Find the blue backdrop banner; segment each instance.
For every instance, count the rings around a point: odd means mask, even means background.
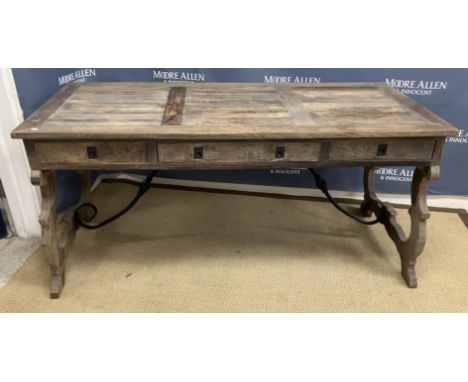
[[[384,82],[412,98],[452,124],[460,130],[458,136],[447,138],[441,165],[441,175],[439,180],[430,183],[429,194],[436,195],[468,195],[468,69],[187,69],[180,68],[152,69],[95,69],[89,68],[69,69],[13,69],[14,76],[22,109],[26,118],[64,85],[71,82],[123,81],[140,82],[226,82],[291,83],[354,82]],[[162,171],[160,176],[168,178],[294,187],[313,187],[313,180],[308,172],[296,169],[286,170],[185,171]],[[377,191],[386,193],[407,194],[409,190],[413,169],[408,167],[386,167],[378,170],[376,181]],[[321,170],[332,190],[362,191],[362,168],[336,168]],[[79,181],[73,172],[60,171],[55,174],[60,196],[59,201],[60,209],[78,200]]]

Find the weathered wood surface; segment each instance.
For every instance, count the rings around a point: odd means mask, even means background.
[[[12,137],[37,140],[130,139],[181,140],[230,139],[289,139],[399,137],[431,137],[455,135],[458,130],[409,98],[384,84],[368,83],[296,84],[281,85],[261,84],[239,84],[107,83],[69,84],[12,132]]]
[[[303,162],[318,160],[319,156],[320,143],[314,142],[264,142],[260,143],[254,142],[247,142],[243,143],[239,142],[221,142],[207,143],[202,142],[198,143],[158,143],[159,162],[241,162],[245,163],[266,162],[291,161],[305,161]],[[202,153],[202,157],[198,158],[194,154],[195,149],[201,149]],[[282,151],[283,155],[279,155]]]
[[[43,244],[51,270],[51,297],[59,297],[65,278],[65,258],[77,228],[73,219],[74,207],[59,216],[55,210],[55,192],[52,170],[59,169],[206,169],[320,167],[365,165],[365,199],[361,208],[363,213],[380,215],[389,235],[396,245],[401,259],[403,276],[409,287],[416,287],[415,262],[424,247],[428,214],[426,202],[427,181],[437,178],[445,137],[459,133],[455,128],[409,98],[383,84],[362,83],[352,84],[275,85],[263,84],[191,84],[151,83],[90,83],[67,85],[12,132],[12,137],[24,139],[30,164],[33,171],[32,181],[40,186],[43,199],[41,218]],[[375,165],[416,165],[412,186],[411,229],[408,236],[397,223],[395,209],[377,198],[373,182]],[[81,203],[89,199],[90,171],[80,171],[83,189]],[[94,212],[90,209],[80,211],[81,220],[90,220]]]
[[[32,170],[67,169],[111,169],[115,168],[138,169],[173,169],[232,168],[317,167],[371,165],[427,165],[439,162],[441,151],[441,142],[439,138],[381,139],[330,140],[274,141],[183,141],[175,142],[107,140],[81,141],[26,141],[26,148]]]
[[[417,258],[421,253],[424,248],[426,240],[426,222],[430,215],[426,198],[428,181],[438,179],[440,170],[439,166],[433,166],[431,167],[416,167],[414,172],[411,190],[411,206],[409,212],[411,219],[410,233],[407,235],[397,221],[397,213],[390,203],[379,201],[375,190],[374,179],[375,167],[366,167],[364,174],[364,200],[361,206],[361,211],[366,216],[370,216],[373,212],[377,216],[383,216],[381,221],[384,225],[389,236],[394,242],[400,256],[402,277],[410,288],[417,288],[417,278],[415,268]]]
[[[144,141],[126,142],[93,141],[67,142],[42,142],[40,141],[35,143],[35,152],[39,163],[83,163],[87,162],[96,166],[108,163],[136,163],[145,162],[147,158],[146,150],[147,146]],[[92,149],[96,152],[96,157],[90,159],[88,149]]]
[[[56,210],[56,194],[54,180],[52,171],[32,171],[31,176],[31,182],[40,187],[42,199],[41,212],[39,219],[42,230],[42,239],[41,243],[45,252],[45,256],[50,268],[51,273],[50,284],[50,298],[59,298],[65,283],[65,263],[70,248],[74,240],[78,227],[73,218],[75,207],[70,208],[59,215]],[[90,194],[91,180],[91,175],[89,171],[80,171],[81,183],[81,196],[79,204],[87,202]],[[82,220],[87,221],[92,217],[92,211],[86,210],[81,210]]]
[[[431,160],[433,154],[435,143],[435,139],[398,140],[394,139],[380,140],[361,140],[336,140],[331,142],[330,154],[328,159],[333,160],[353,161],[360,160],[387,160],[404,159],[409,161],[414,160]],[[380,144],[386,145],[386,150],[384,154],[379,155],[378,150]]]

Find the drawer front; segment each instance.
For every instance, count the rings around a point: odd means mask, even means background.
[[[232,142],[201,142],[199,143],[162,143],[158,144],[158,150],[159,162],[189,163],[204,162],[229,162],[233,163],[246,162],[265,162],[288,161],[306,162],[309,161],[317,161],[319,157],[320,144],[316,142],[268,142],[262,143],[246,142],[242,143]]]
[[[433,139],[422,139],[420,140],[350,140],[336,141],[332,142],[330,148],[329,159],[335,161],[348,160],[419,160],[423,161],[432,159],[435,142]]]
[[[35,147],[38,162],[44,164],[63,163],[96,164],[114,164],[123,163],[146,162],[146,142],[36,142]]]

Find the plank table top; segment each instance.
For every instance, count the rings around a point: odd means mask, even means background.
[[[383,83],[350,83],[294,84],[275,85],[269,84],[200,83],[120,83],[86,83],[66,85],[12,132],[12,137],[35,141],[46,140],[120,139],[124,140],[141,139],[170,140],[221,140],[310,139],[408,137],[440,137],[458,134],[457,129],[419,104]]]

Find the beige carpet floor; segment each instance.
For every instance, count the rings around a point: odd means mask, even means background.
[[[456,213],[432,212],[428,227],[428,242],[417,266],[419,289],[408,289],[401,278],[398,255],[383,226],[363,226],[343,216],[327,203],[274,198],[163,189],[151,189],[132,211],[114,223],[96,231],[79,230],[67,263],[67,283],[60,299],[51,301],[48,296],[48,269],[42,251],[38,250],[0,291],[0,311],[5,312],[464,312],[468,311],[468,231]],[[102,219],[122,206],[135,194],[135,186],[118,184],[102,184],[93,195]],[[398,210],[400,219],[407,228],[409,221],[406,210]]]

